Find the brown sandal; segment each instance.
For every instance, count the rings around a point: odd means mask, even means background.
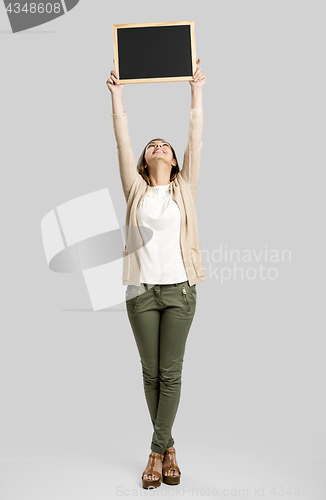
[[[163,467],[162,474],[163,472],[163,482],[170,485],[178,485],[180,482],[181,472],[178,466],[176,465],[175,460],[175,450],[173,447],[171,450],[169,449],[166,450],[165,455],[168,454],[169,456],[170,464],[167,466]],[[179,472],[179,475],[164,475],[164,471],[165,472],[169,470],[175,470]]]
[[[155,488],[161,486],[161,481],[162,477],[161,473],[155,470],[154,469],[155,459],[160,459],[163,464],[164,456],[165,455],[151,451],[150,455],[149,456],[152,460],[150,464],[150,469],[146,472],[144,470],[142,477],[142,487],[146,489],[150,487],[154,487]],[[145,474],[149,474],[156,475],[160,478],[155,480],[143,479],[143,478]]]

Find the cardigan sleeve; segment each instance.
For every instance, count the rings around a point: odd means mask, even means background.
[[[182,177],[188,184],[195,203],[197,193],[197,189],[200,167],[200,157],[202,146],[203,115],[203,108],[191,108],[190,113],[188,140],[184,155],[183,163],[183,167],[180,173]]]
[[[114,132],[116,140],[117,146],[119,165],[120,176],[123,190],[126,201],[128,200],[130,190],[134,181],[138,174],[135,160],[130,141],[129,133],[127,116],[125,112],[117,114],[112,114]]]

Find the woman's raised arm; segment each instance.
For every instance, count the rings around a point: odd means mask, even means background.
[[[202,146],[203,114],[202,89],[206,81],[206,77],[199,66],[200,58],[197,61],[197,69],[193,76],[193,80],[189,82],[191,86],[191,104],[189,128],[188,139],[186,149],[184,154],[183,167],[180,173],[182,177],[188,184],[191,191],[194,203],[196,199],[200,167],[200,157]]]
[[[122,92],[124,85],[119,84],[119,77],[115,71],[111,71],[111,75],[106,83],[111,93],[112,101],[112,110],[113,124],[117,145],[119,164],[120,175],[122,186],[126,201],[128,200],[130,190],[134,181],[138,174],[135,161],[130,142],[129,131],[127,117],[123,107]]]
[[[193,76],[193,80],[189,82],[191,86],[191,109],[200,108],[204,107],[203,106],[202,93],[202,89],[206,81],[206,75],[204,74],[199,66],[200,58],[196,62],[197,68]]]
[[[122,96],[122,92],[124,87],[125,86],[120,84],[118,75],[116,72],[112,70],[111,75],[107,81],[107,85],[111,93],[112,103],[112,114],[119,114],[124,112],[123,105]]]

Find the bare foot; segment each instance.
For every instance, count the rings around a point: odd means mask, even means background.
[[[152,459],[153,458],[149,457],[148,462],[143,475],[143,479],[148,480],[157,480],[160,478],[155,474],[149,474],[148,472],[150,469],[152,463]],[[159,454],[152,451],[150,452],[153,453],[158,456],[154,461],[154,465],[153,470],[154,471],[160,472],[162,475],[162,462],[160,458],[159,459]]]
[[[178,466],[175,453],[171,455],[166,453],[164,457],[163,466],[163,468],[171,464],[171,469],[166,471],[163,473],[166,477],[168,475],[171,476],[179,476],[180,474],[178,470],[173,467]],[[169,448],[167,449],[175,452],[175,449],[173,446]]]

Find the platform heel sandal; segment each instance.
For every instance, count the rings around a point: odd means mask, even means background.
[[[156,488],[160,486],[161,486],[162,474],[158,471],[154,470],[155,459],[160,459],[163,464],[164,456],[164,455],[152,451],[149,455],[149,458],[151,458],[150,468],[147,472],[145,468],[145,470],[142,475],[142,487],[146,489],[150,487],[152,487]],[[145,474],[150,474],[158,476],[160,478],[155,480],[143,479]]]
[[[178,485],[180,482],[181,472],[179,468],[176,464],[175,458],[176,456],[175,449],[173,448],[171,449],[167,449],[165,453],[165,455],[169,455],[170,464],[164,467],[163,468],[162,472],[163,476],[163,481],[165,484],[174,485]],[[164,472],[166,472],[169,470],[174,470],[178,471],[179,475],[164,475]]]

